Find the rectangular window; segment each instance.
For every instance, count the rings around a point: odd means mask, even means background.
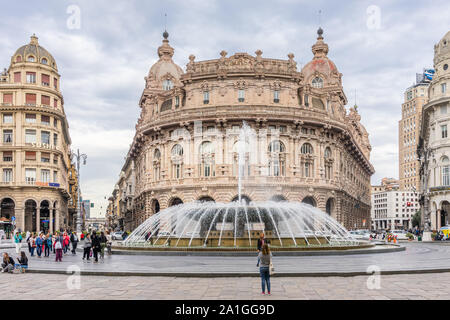
[[[26,100],[26,105],[36,105],[36,94],[26,93],[25,102]]]
[[[10,182],[14,181],[12,179],[12,169],[8,168],[9,169],[3,169],[3,182]]]
[[[20,83],[21,81],[21,72],[15,72],[14,75],[14,83]]]
[[[36,180],[36,169],[34,168],[27,168],[29,169],[25,169],[25,179],[27,183],[34,183]]]
[[[58,164],[58,155],[55,154],[54,157],[53,162],[54,164]]]
[[[45,115],[41,115],[41,124],[46,125],[50,125],[50,117]]]
[[[3,130],[3,142],[9,144],[13,142],[13,131],[11,130]]]
[[[241,89],[239,89],[238,94],[238,101],[240,102],[244,102],[245,100],[245,90]]]
[[[50,106],[50,97],[48,96],[42,95],[41,98],[41,104],[43,105]]]
[[[441,106],[440,111],[441,109],[441,114],[446,114],[447,112],[447,106],[445,105],[443,106]]]
[[[58,121],[55,117],[54,122],[54,126],[56,129],[58,125]]]
[[[54,88],[57,89],[58,89],[58,79],[56,78],[54,78]]]
[[[25,118],[25,122],[28,123],[36,123],[36,114],[26,114]]]
[[[53,182],[56,183],[58,182],[58,172],[57,171],[53,171]]]
[[[12,124],[13,122],[13,115],[11,114],[3,114],[3,123],[6,124]]]
[[[50,84],[50,76],[45,74],[42,74],[41,77],[42,85],[45,86],[49,86]]]
[[[54,107],[55,109],[58,108],[58,100],[56,99],[54,99]]]
[[[36,73],[34,72],[26,72],[26,79],[27,83],[34,83],[32,84],[36,83]]]
[[[441,91],[443,94],[446,93],[446,83],[442,83],[441,86]]]
[[[36,152],[34,151],[26,151],[25,154],[25,160],[30,161],[36,161]]]
[[[447,130],[447,125],[442,125],[441,128],[441,135],[443,139],[448,137]]]
[[[280,101],[279,98],[279,90],[275,90],[274,93],[274,103],[278,103]]]
[[[448,165],[446,166],[444,166],[442,170],[443,182],[443,186],[450,186],[450,166]]]
[[[13,152],[11,151],[3,151],[3,161],[5,162],[9,162],[13,161]]]
[[[287,131],[287,127],[282,125],[282,126],[279,127],[279,131],[282,133],[288,132]]]
[[[175,99],[175,107],[178,108],[180,103],[180,101],[179,96],[176,96]]]
[[[45,144],[49,145],[50,143],[50,132],[45,131],[41,131],[41,143],[44,144]]]
[[[28,129],[25,132],[25,142],[28,144],[36,143],[36,130],[32,130]]]
[[[58,143],[58,136],[55,132],[53,135],[54,145],[56,147]]]
[[[12,105],[13,99],[13,94],[11,93],[5,93],[3,96],[3,104],[6,105]]]
[[[204,91],[203,94],[203,102],[204,104],[208,104],[209,102],[209,91]]]
[[[309,98],[307,94],[305,94],[304,98],[305,106],[308,107],[309,105]]]
[[[48,163],[50,163],[50,153],[41,152],[41,162]]]

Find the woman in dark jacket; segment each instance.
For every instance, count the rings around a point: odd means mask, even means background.
[[[3,252],[3,260],[1,265],[2,269],[1,273],[2,272],[13,272],[15,264],[13,259],[5,252],[4,254]]]
[[[96,232],[93,232],[92,235],[91,239],[92,241],[92,248],[95,260],[95,262],[98,262],[98,252],[100,252],[101,248],[100,237],[97,236]]]

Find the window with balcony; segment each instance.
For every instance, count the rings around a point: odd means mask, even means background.
[[[11,114],[3,114],[3,123],[6,124],[12,124],[13,122],[13,115]]]
[[[45,115],[41,115],[41,124],[44,125],[48,125],[46,126],[50,125],[50,117]]]
[[[49,145],[50,143],[50,132],[45,131],[41,131],[41,143],[44,144],[45,144]]]
[[[50,179],[50,170],[45,169],[41,169],[41,182],[42,182],[46,183],[51,182]]]
[[[35,84],[36,82],[36,73],[34,72],[26,72],[26,82],[30,84]]]
[[[13,94],[11,93],[5,93],[3,96],[3,105],[9,106],[12,105],[13,99]]]
[[[41,95],[41,104],[46,106],[50,106],[50,97],[45,95]]]
[[[13,181],[12,178],[12,169],[8,168],[7,169],[3,169],[3,182],[8,183]]]
[[[12,162],[13,160],[13,152],[11,151],[3,151],[3,161],[6,162]]]
[[[41,162],[46,163],[50,163],[50,153],[48,153],[42,152],[41,155]]]
[[[36,143],[36,130],[26,129],[25,134],[25,141],[27,144],[31,144]]]
[[[3,143],[7,144],[11,144],[13,141],[13,131],[11,130],[3,130]]]
[[[28,161],[36,161],[36,152],[34,151],[26,151],[25,154],[25,160]]]
[[[53,171],[53,181],[54,183],[58,183],[58,171]]]
[[[36,123],[36,114],[26,114],[25,117],[25,122],[28,123]]]
[[[41,77],[41,82],[43,86],[47,86],[47,88],[50,84],[50,76],[45,74],[42,74]]]
[[[245,100],[245,90],[243,89],[239,89],[238,92],[238,101],[240,102],[244,102]]]
[[[33,106],[37,105],[36,104],[36,94],[26,93],[25,99],[26,105]]]

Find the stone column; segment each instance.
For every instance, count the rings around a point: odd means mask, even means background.
[[[39,233],[40,231],[40,205],[37,209],[36,207],[36,232]]]
[[[54,228],[55,230],[53,231],[59,231],[60,225],[60,221],[59,212],[57,208],[56,210],[55,224]]]
[[[50,212],[49,217],[49,232],[52,233],[53,233],[53,211],[55,210],[56,212],[56,209],[50,209],[48,210],[50,211],[49,214]]]

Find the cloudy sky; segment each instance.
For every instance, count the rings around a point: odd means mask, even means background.
[[[282,0],[278,1],[192,0],[169,1],[53,0],[15,2],[0,0],[3,14],[0,23],[0,67],[8,67],[10,58],[18,47],[29,42],[30,35],[34,33],[39,37],[40,44],[52,53],[58,64],[73,148],[88,154],[88,163],[82,170],[82,190],[85,198],[95,202],[94,214],[104,213],[108,197],[112,191],[132,139],[139,112],[138,102],[144,86],[144,78],[152,64],[157,61],[157,48],[160,44],[166,23],[164,16],[166,12],[170,44],[175,48],[174,61],[185,69],[189,54],[194,54],[197,60],[218,58],[221,50],[226,50],[230,55],[236,52],[247,52],[253,55],[257,49],[261,49],[264,57],[287,59],[287,53],[294,52],[299,68],[312,59],[311,47],[314,43],[319,22],[324,30],[324,37],[330,48],[329,56],[336,64],[343,77],[344,88],[351,106],[356,100],[373,147],[371,159],[376,171],[371,183],[378,183],[383,176],[398,177],[398,124],[404,90],[415,82],[415,73],[433,65],[433,47],[450,29],[450,3],[446,0],[420,1],[310,1]],[[322,13],[319,21],[319,9]]]

